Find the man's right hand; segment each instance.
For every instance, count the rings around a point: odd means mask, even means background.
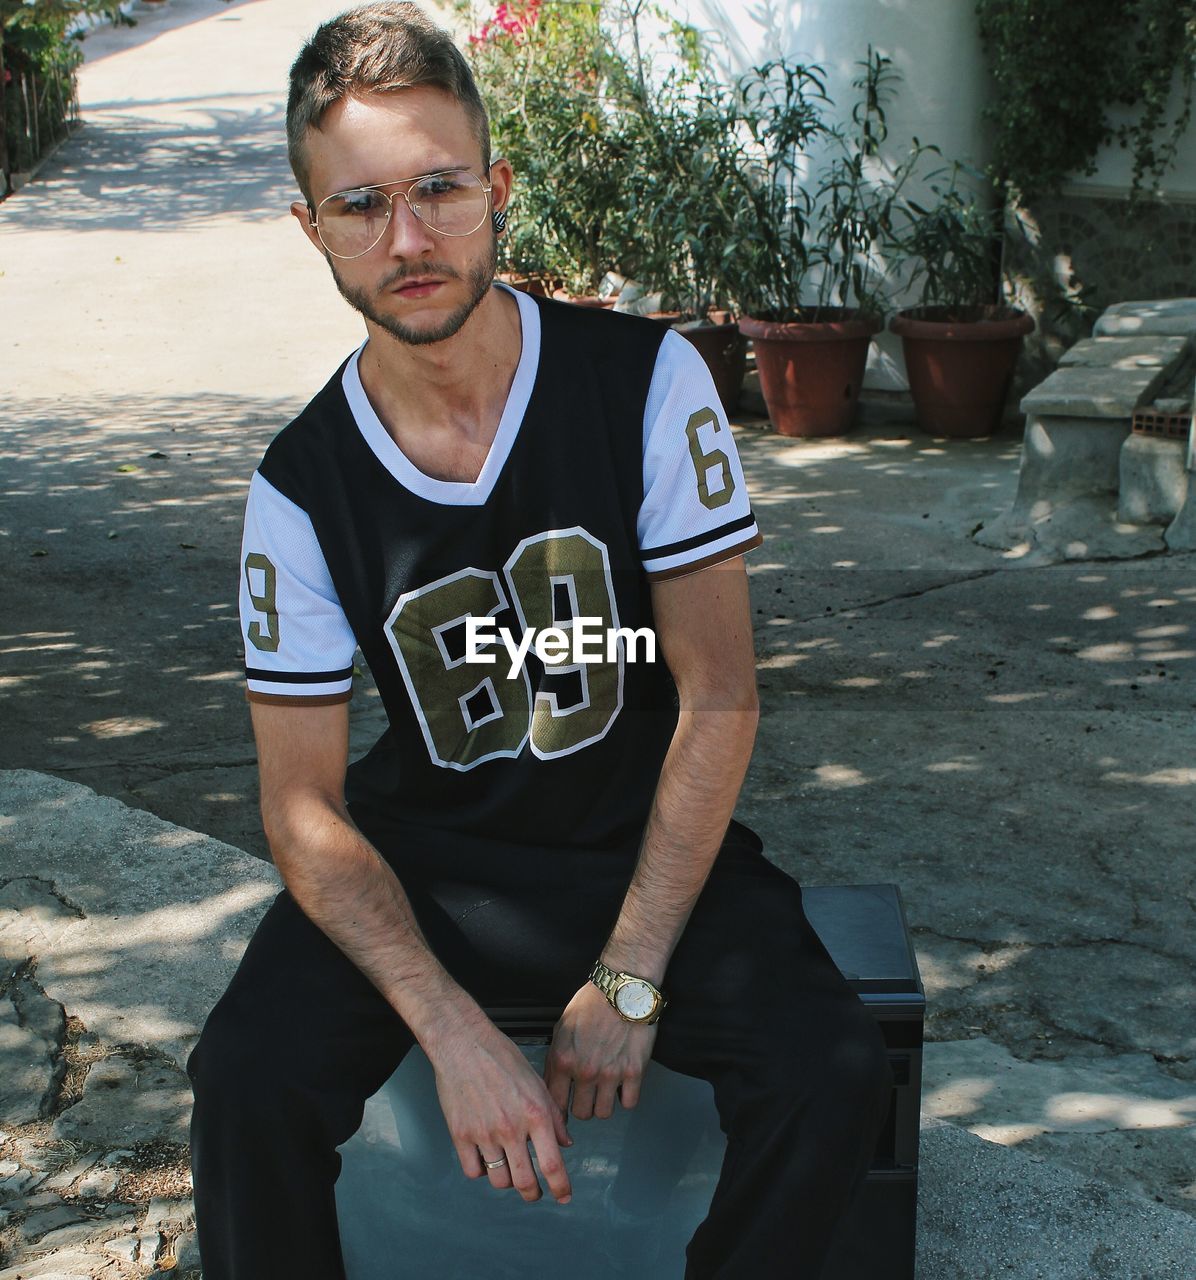
[[[439,1098],[462,1168],[470,1179],[488,1175],[492,1186],[499,1189],[515,1188],[527,1203],[539,1200],[543,1194],[527,1148],[530,1140],[542,1173],[557,1203],[569,1203],[572,1188],[560,1149],[572,1145],[563,1113],[556,1104],[540,1075],[530,1066],[520,1049],[486,1017],[466,1021],[440,1036],[431,1055]],[[505,1156],[506,1163],[487,1170],[482,1159],[493,1161]]]
[[[348,755],[348,716],[345,704],[311,707],[254,703],[251,707],[259,757],[263,819],[275,864],[300,907],[374,983],[421,1043],[434,1067],[441,1104],[465,1174],[476,1179],[486,1172],[497,1189],[515,1187],[528,1202],[543,1195],[526,1147],[530,1139],[553,1196],[563,1203],[572,1195],[560,1148],[571,1144],[563,1116],[543,1081],[512,1042],[452,979],[428,947],[397,875],[353,824],[343,802],[343,783]],[[505,1155],[507,1164],[486,1171],[479,1149],[489,1161]]]

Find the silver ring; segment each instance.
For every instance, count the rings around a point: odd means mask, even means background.
[[[493,1161],[487,1161],[483,1159],[486,1168],[493,1169],[501,1166],[506,1163],[506,1158],[505,1156]]]

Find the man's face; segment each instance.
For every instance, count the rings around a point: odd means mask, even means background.
[[[395,194],[390,222],[380,242],[358,259],[337,259],[326,253],[302,203],[290,206],[310,239],[327,259],[341,295],[367,319],[405,343],[417,346],[444,340],[458,332],[491,287],[496,263],[497,239],[488,213],[479,229],[466,236],[444,236],[418,220],[400,194]],[[458,168],[468,168],[493,185],[491,209],[505,206],[511,173],[506,161],[498,161],[487,175],[481,168],[481,154],[472,119],[459,101],[437,86],[421,86],[357,99],[347,97],[328,111],[319,130],[310,130],[305,141],[309,181],[314,206],[331,193]]]

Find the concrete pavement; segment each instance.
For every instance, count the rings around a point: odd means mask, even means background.
[[[764,717],[738,816],[761,832],[770,855],[805,884],[894,881],[901,886],[927,987],[920,1280],[960,1277],[1180,1277],[1196,1231],[1193,823],[1196,575],[1190,554],[1115,562],[1032,563],[975,544],[970,534],[1010,505],[1016,485],[1018,434],[954,443],[922,436],[899,401],[873,399],[853,435],[834,441],[785,441],[746,418],[736,432],[766,543],[749,557]],[[262,855],[235,617],[237,542],[246,481],[265,443],[359,340],[358,326],[285,210],[292,193],[282,139],[282,83],[301,36],[340,5],[304,0],[173,0],[136,30],[91,35],[81,86],[86,124],[22,193],[0,205],[0,315],[17,342],[0,347],[0,571],[3,575],[0,766],[83,783],[129,807],[23,771],[0,778],[0,924],[30,952],[3,988],[20,1053],[47,1061],[46,1112],[0,1151],[21,1167],[0,1238],[11,1249],[31,1193],[27,1156],[56,1167],[95,1063],[109,1061],[119,1091],[161,1069],[167,1097],[207,1005],[229,974],[274,873],[227,846]],[[139,1203],[134,1237],[148,1236],[149,1197],[182,1203],[176,1108],[153,1112],[156,1185]],[[378,731],[378,704],[364,678],[352,712],[358,747]],[[40,1048],[27,1020],[40,992],[65,1008],[62,1031],[45,1015]],[[158,1254],[178,1235],[185,1214],[158,1235]],[[152,979],[153,998],[137,998],[137,973]],[[130,848],[157,852],[130,871]]]

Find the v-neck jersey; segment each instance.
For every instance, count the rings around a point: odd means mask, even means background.
[[[347,359],[342,375],[342,389],[358,430],[376,458],[391,476],[413,494],[439,505],[481,506],[490,498],[518,437],[537,378],[541,352],[541,321],[538,307],[531,297],[496,281],[495,286],[513,295],[518,305],[521,327],[521,352],[496,433],[476,481],[449,481],[432,477],[415,466],[385,428],[364,389],[357,364],[368,339]]]
[[[606,558],[577,581],[611,578],[620,626],[648,613],[647,587],[741,554],[762,542],[733,438],[702,356],[685,338],[646,320],[518,294],[522,328],[520,358],[496,439],[476,482],[437,481],[416,470],[383,430],[361,395],[355,413],[345,387],[347,356],[317,396],[273,439],[250,483],[242,543],[241,607],[249,696],[274,701],[342,700],[351,694],[355,648],[393,669],[391,616],[402,599],[422,598],[452,581],[490,582],[494,595],[480,610],[487,614],[519,594],[508,579],[516,564],[539,558]],[[577,616],[582,599],[564,601],[560,565],[552,568],[552,620]],[[428,657],[455,670],[455,653],[434,646]],[[456,601],[454,618],[473,611],[479,602]],[[537,606],[547,619],[548,595],[537,596]]]

